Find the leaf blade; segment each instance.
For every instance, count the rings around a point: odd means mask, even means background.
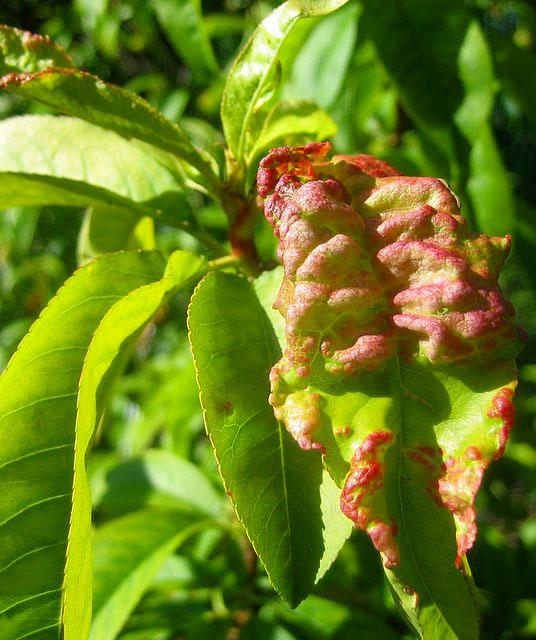
[[[256,136],[256,131],[251,131],[251,119],[270,78],[274,73],[278,63],[282,48],[289,39],[297,22],[302,18],[325,15],[344,5],[348,0],[323,0],[314,2],[307,0],[289,0],[274,11],[257,29],[235,61],[227,79],[222,99],[221,114],[226,141],[236,161],[241,162],[246,151],[246,133]],[[294,54],[289,53],[290,60]]]
[[[268,370],[278,349],[274,336],[251,287],[245,280],[220,273],[211,273],[201,282],[193,296],[189,311],[190,336],[207,430],[212,442],[222,477],[238,514],[275,587],[286,601],[294,607],[313,585],[323,548],[319,492],[321,473],[320,460],[313,456],[305,456],[276,421],[268,404]],[[224,328],[216,334],[202,319],[207,310],[215,325]]]
[[[91,573],[89,566],[91,554],[90,543],[91,521],[91,500],[85,465],[86,454],[95,429],[101,417],[112,386],[136,338],[169,296],[193,279],[206,271],[206,262],[203,258],[178,250],[171,256],[162,279],[134,289],[110,308],[102,319],[94,334],[85,357],[78,390],[71,519],[63,591],[63,613],[64,631],[66,640],[83,637],[89,627],[89,611],[88,599],[90,595]]]
[[[177,218],[189,215],[189,209],[181,179],[172,161],[167,164],[161,159],[147,153],[144,149],[112,132],[76,119],[50,116],[20,116],[3,121],[0,125],[0,183],[2,190],[4,207],[26,204],[52,204],[82,206],[105,205],[128,210],[155,218],[165,216]]]
[[[218,182],[208,159],[193,146],[189,139],[179,126],[168,120],[141,97],[129,91],[103,81],[97,77],[77,69],[67,69],[51,67],[32,74],[24,73],[11,73],[0,79],[0,88],[26,98],[38,101],[67,115],[76,117],[124,136],[137,139],[174,154],[183,159],[197,169],[214,186]]]
[[[54,66],[65,68],[73,67],[73,62],[68,54],[48,37],[34,34],[4,25],[0,25],[0,76],[15,72],[33,73]]]
[[[132,610],[167,557],[188,537],[204,526],[205,522],[190,514],[175,510],[158,510],[154,509],[134,512],[111,521],[97,530],[94,541],[95,557],[94,565],[95,581],[95,614],[91,629],[90,640],[112,640],[117,636]]]
[[[1,470],[4,488],[0,505],[2,525],[0,531],[2,554],[1,565],[9,570],[4,575],[6,587],[0,592],[0,618],[3,631],[10,637],[38,632],[39,625],[60,629],[61,592],[70,510],[76,391],[86,349],[100,319],[115,300],[146,281],[159,277],[164,267],[159,252],[109,255],[77,271],[59,292],[33,326],[0,378],[0,438],[2,443]],[[62,321],[62,330],[58,331],[58,321]]]

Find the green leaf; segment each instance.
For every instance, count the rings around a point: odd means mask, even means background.
[[[448,153],[453,153],[452,134],[449,130],[452,117],[464,98],[464,90],[458,74],[457,60],[470,20],[470,15],[464,7],[462,0],[437,0],[433,3],[424,3],[417,0],[371,0],[362,4],[364,9],[362,20],[366,21],[366,28],[371,36],[379,56],[389,75],[397,88],[405,108],[411,117]]]
[[[30,33],[9,27],[5,25],[0,25],[0,76],[11,73],[30,73],[37,72],[52,66],[68,68],[73,66],[73,62],[66,52],[58,46],[48,37]]]
[[[97,77],[77,69],[65,68],[52,59],[42,58],[36,69],[25,63],[25,58],[21,55],[22,63],[6,67],[0,82],[0,87],[9,92],[40,102],[65,114],[76,117],[128,137],[137,139],[177,155],[197,169],[212,188],[219,188],[219,183],[208,157],[194,147],[187,136],[178,125],[168,120],[141,97],[129,91],[103,81]],[[6,27],[3,32],[5,37],[14,38],[18,33],[23,47],[25,42],[31,43],[33,38],[40,38],[27,32],[15,32],[15,36],[10,34],[10,30]],[[30,46],[26,55],[33,55],[33,50]],[[0,72],[2,69],[2,58],[0,58]]]
[[[284,623],[300,638],[317,638],[321,640],[341,640],[353,638],[361,640],[375,640],[379,638],[386,640],[400,640],[401,636],[396,632],[380,617],[369,612],[321,597],[312,594],[292,612],[278,602],[269,602],[261,611],[261,616],[273,618]]]
[[[340,508],[340,490],[329,474],[324,469],[320,489],[320,497],[323,528],[323,540],[324,550],[314,582],[319,582],[335,560],[355,526],[342,512]],[[269,320],[282,352],[286,349],[285,322],[281,314],[273,308],[273,304],[283,278],[283,269],[279,267],[270,272],[264,272],[254,283],[255,292]]]
[[[301,452],[284,428],[279,426],[268,403],[268,371],[280,352],[270,324],[249,283],[239,277],[213,272],[204,278],[194,293],[189,310],[189,329],[206,425],[227,491],[254,547],[266,568],[272,584],[289,604],[294,606],[307,594],[315,580],[323,550],[319,487],[321,480],[321,467],[319,457]]]
[[[536,120],[536,87],[528,79],[536,77],[536,56],[533,51],[521,49],[514,45],[509,38],[504,37],[494,30],[487,35],[492,49],[493,58],[497,75],[505,92],[517,102],[527,117],[535,124]]]
[[[97,530],[93,541],[94,555],[94,616],[91,628],[90,640],[112,640],[116,638],[129,615],[151,583],[154,577],[169,555],[185,540],[202,529],[208,523],[191,514],[175,510],[159,510],[154,509],[135,512],[114,520]]]
[[[162,279],[133,290],[110,308],[95,331],[85,358],[80,380],[77,407],[73,486],[72,491],[72,510],[64,585],[64,623],[66,640],[83,638],[89,624],[91,579],[90,562],[91,501],[85,466],[86,453],[96,428],[102,416],[115,379],[122,369],[131,348],[141,332],[161,306],[174,292],[193,281],[206,271],[207,265],[203,258],[178,250],[170,258]]]
[[[256,138],[262,122],[253,125],[258,112],[276,95],[281,71],[280,66],[283,61],[288,66],[297,53],[297,44],[291,41],[297,24],[302,18],[325,15],[346,4],[347,0],[290,0],[280,6],[261,23],[235,61],[228,76],[222,99],[221,114],[226,141],[233,156],[240,163]]]
[[[201,12],[201,0],[152,0],[151,4],[154,10],[159,22],[171,45],[184,60],[192,70],[194,78],[198,81],[205,82],[218,72],[218,65],[210,41],[206,32],[203,18]]]
[[[362,10],[361,6],[356,3],[349,3],[340,10],[321,21],[313,30],[300,50],[292,67],[292,72],[284,90],[285,96],[299,97],[316,103],[328,111],[334,104],[344,84],[349,64],[355,48],[359,18]],[[319,140],[324,138],[315,138]]]
[[[60,638],[62,587],[67,556],[67,542],[71,512],[77,388],[85,356],[95,329],[113,303],[134,289],[161,276],[164,266],[161,254],[154,251],[108,255],[78,270],[53,299],[24,339],[0,379],[0,475],[2,486],[0,501],[0,564],[3,586],[0,590],[0,626],[5,637],[14,638],[25,637]]]
[[[76,119],[50,116],[20,116],[0,122],[0,188],[2,192],[2,206],[58,204],[80,206],[104,206],[129,210],[141,216],[147,215],[155,218],[170,217],[183,220],[190,212],[177,169],[170,157],[167,166],[163,160],[149,153],[137,143],[127,140],[115,133]]]
[[[336,559],[338,555],[345,543],[349,538],[354,528],[352,521],[343,514],[340,508],[340,490],[327,471],[324,469],[320,489],[320,493],[323,529],[323,536],[324,550],[315,579],[315,583],[320,581]]]
[[[459,54],[460,75],[465,88],[465,98],[455,115],[457,125],[471,145],[469,158],[470,168],[470,176],[467,189],[473,203],[476,219],[480,229],[489,234],[500,235],[513,232],[515,213],[515,205],[509,178],[501,158],[494,136],[491,124],[491,118],[496,89],[496,85],[491,56],[486,40],[478,23],[473,21],[468,29]]]
[[[99,509],[107,517],[121,515],[126,512],[149,507],[180,508],[202,513],[207,517],[216,517],[220,514],[222,506],[222,497],[213,487],[205,475],[191,462],[168,451],[160,449],[152,449],[146,451],[139,457],[121,463],[107,470],[100,489],[101,495],[98,504]]]
[[[336,125],[330,116],[315,104],[304,100],[291,100],[278,102],[268,115],[247,160],[247,164],[251,165],[263,154],[275,147],[285,145],[298,145],[317,140],[323,140],[334,136],[337,131]]]
[[[143,249],[147,250],[155,248],[154,221],[148,217],[141,217],[127,210],[122,210],[106,207],[89,208],[85,214],[83,223],[79,235],[77,249],[78,261],[82,264],[105,253],[115,252],[121,250],[134,250]]]

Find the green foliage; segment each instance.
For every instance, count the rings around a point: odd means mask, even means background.
[[[113,303],[132,290],[158,277],[162,269],[162,256],[156,253],[119,253],[108,255],[76,272],[52,301],[20,346],[1,378],[2,472],[5,476],[1,523],[3,583],[1,606],[3,632],[9,637],[38,633],[51,635],[59,633],[63,578],[68,551],[67,547],[72,496],[77,387],[84,362],[84,357],[96,327]]]
[[[0,635],[8,640],[30,637],[42,640],[172,640],[178,637],[277,640],[368,638],[532,638],[536,624],[534,505],[535,346],[536,278],[533,163],[536,146],[534,72],[536,65],[536,12],[529,1],[300,0],[276,1],[123,0],[46,3],[13,0],[0,13],[0,71],[0,247],[0,481]],[[511,361],[439,364],[393,356],[383,370],[355,373],[333,387],[316,359],[299,418],[321,397],[325,456],[299,448],[270,405],[270,370],[288,349],[284,318],[273,306],[283,276],[271,228],[261,215],[254,181],[258,163],[274,147],[329,139],[338,154],[368,153],[382,158],[407,175],[434,175],[448,182],[461,197],[463,213],[476,232],[513,235],[513,249],[500,280],[529,336],[519,362],[517,423],[503,458],[490,466],[476,500],[479,534],[472,551],[455,562],[459,513],[435,499],[428,471],[411,453],[416,446],[437,447],[455,458],[474,446],[494,457],[500,420],[488,409],[498,391],[515,383]],[[341,490],[358,446],[369,432],[396,432],[396,443],[385,454],[385,477],[368,506],[396,519],[400,562],[383,568],[375,548],[340,509]],[[332,434],[343,423],[356,429],[347,440]],[[461,501],[472,508],[472,486]],[[366,236],[365,252],[376,245]],[[305,235],[293,249],[304,250]]]

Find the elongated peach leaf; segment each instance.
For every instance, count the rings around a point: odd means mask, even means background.
[[[170,258],[163,278],[134,289],[113,305],[102,319],[94,334],[86,354],[80,377],[77,408],[71,518],[69,528],[67,558],[63,588],[63,620],[65,640],[84,638],[90,623],[91,603],[91,501],[85,466],[87,450],[105,407],[115,380],[120,372],[135,341],[159,309],[174,292],[202,275],[207,269],[206,261],[201,257],[178,250]]]
[[[63,638],[62,603],[70,518],[78,384],[88,346],[101,319],[115,302],[136,288],[160,277],[165,266],[160,252],[133,252],[108,255],[80,269],[60,290],[32,327],[0,378],[0,476],[2,487],[0,502],[0,568],[2,575],[0,594],[0,627],[4,638],[34,637]]]

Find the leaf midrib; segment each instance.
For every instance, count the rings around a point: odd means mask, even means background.
[[[399,355],[395,353],[394,358],[396,365],[396,371],[399,391],[398,396],[399,415],[400,425],[399,438],[397,438],[398,446],[398,493],[400,508],[402,519],[402,527],[416,572],[422,584],[432,603],[437,609],[448,628],[456,635],[450,624],[445,617],[441,608],[434,597],[421,571],[413,549],[412,539],[409,534],[404,504],[402,497],[402,464],[404,427],[403,392],[406,388],[403,383],[401,375]],[[421,636],[425,640],[424,632],[416,610],[416,619],[420,627]]]

